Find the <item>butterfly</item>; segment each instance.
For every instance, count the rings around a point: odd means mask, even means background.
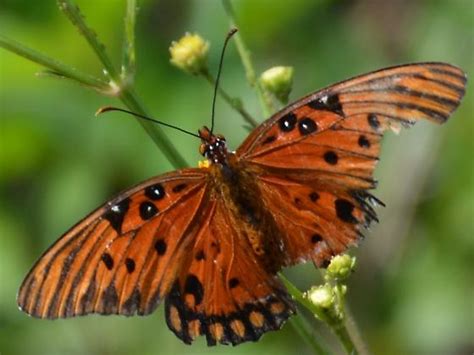
[[[208,163],[198,168],[186,168],[155,177],[121,193],[87,216],[56,241],[40,258],[25,278],[18,295],[19,308],[32,316],[51,319],[91,314],[148,315],[164,300],[167,326],[184,342],[189,344],[198,336],[205,335],[208,345],[233,344],[257,340],[266,332],[279,329],[295,311],[295,304],[276,275],[281,268],[312,260],[318,267],[324,267],[332,257],[357,244],[363,233],[377,218],[374,207],[382,203],[369,192],[377,186],[372,174],[379,158],[381,138],[387,129],[397,130],[423,119],[443,124],[457,107],[465,92],[466,76],[461,69],[445,63],[420,63],[387,68],[338,83],[304,97],[286,107],[254,129],[235,152],[228,150],[225,138],[204,127],[199,130],[200,151]]]

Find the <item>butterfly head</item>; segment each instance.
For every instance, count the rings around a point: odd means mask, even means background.
[[[201,139],[201,144],[199,150],[201,155],[208,159],[212,163],[226,165],[227,157],[228,152],[225,137],[219,134],[216,135],[211,132],[208,127],[204,126],[198,132]]]

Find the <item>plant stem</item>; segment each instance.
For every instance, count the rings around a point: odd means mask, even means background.
[[[104,67],[107,72],[107,76],[118,84],[120,79],[117,71],[113,65],[105,50],[105,46],[99,41],[95,32],[87,26],[84,20],[84,17],[81,13],[77,5],[72,0],[58,0],[58,5],[59,7],[69,19],[74,26],[76,26],[80,33],[84,36]]]
[[[135,54],[135,32],[136,4],[136,0],[127,0],[127,9],[124,23],[125,25],[125,29],[124,42],[122,51],[122,55],[121,76],[123,82],[127,83],[134,78],[135,72],[135,65],[136,61]]]
[[[306,340],[306,341],[310,346],[315,354],[329,354],[331,353],[328,349],[327,345],[322,346],[321,341],[321,336],[318,336],[318,341],[316,341],[316,337],[314,336],[315,330],[310,331],[308,324],[306,320],[302,314],[298,314],[290,319],[290,323],[299,335]]]
[[[0,46],[9,51],[52,70],[51,74],[55,74],[72,79],[88,87],[94,88],[99,91],[108,91],[108,85],[106,82],[84,73],[70,66],[49,57],[39,52],[25,46],[17,42],[2,35],[0,35]]]
[[[308,299],[303,296],[302,292],[297,289],[283,274],[279,273],[279,277],[283,282],[288,291],[292,296],[297,301],[303,306],[308,309],[311,313],[315,315],[329,327],[338,338],[344,347],[345,350],[350,354],[358,354],[358,352],[351,337],[350,336],[348,330],[343,322],[336,322],[319,308],[312,304]]]
[[[288,291],[296,301],[309,310],[313,314],[326,323],[330,322],[330,320],[326,314],[321,311],[321,309],[312,304],[308,299],[304,297],[302,292],[295,286],[281,273],[278,274]]]
[[[189,165],[179,152],[178,152],[173,144],[164,133],[161,127],[144,120],[138,119],[138,121],[171,164],[176,168],[183,168]],[[131,86],[128,89],[121,92],[120,98],[123,103],[132,111],[145,116],[150,117]]]
[[[352,340],[347,329],[343,323],[338,327],[330,327],[339,339],[347,353],[353,355],[357,355],[358,353]]]
[[[237,49],[241,58],[246,74],[247,80],[251,87],[255,88],[261,107],[263,114],[265,119],[270,117],[276,110],[274,106],[270,96],[266,94],[265,90],[262,88],[257,79],[251,58],[250,53],[242,39],[242,38],[239,32],[234,36]],[[235,27],[237,28],[234,11],[230,2],[230,0],[222,0],[223,6],[229,18],[231,27]]]
[[[258,124],[254,118],[245,110],[242,103],[240,99],[236,98],[233,98],[224,91],[220,85],[218,88],[218,92],[225,101],[234,109],[239,112],[246,122],[254,129]],[[212,85],[210,86],[215,86],[215,79],[207,70],[200,74]]]
[[[351,310],[348,304],[345,304],[345,323],[347,331],[354,344],[356,349],[358,350],[360,355],[368,355],[369,353],[366,345],[363,340],[357,324],[355,320]]]
[[[129,109],[142,115],[149,116],[137,96],[132,85],[133,80],[129,80],[126,83],[122,81],[117,71],[106,53],[104,44],[100,43],[94,31],[87,26],[77,6],[71,0],[57,0],[61,9],[68,17],[86,39],[100,60],[111,82],[109,83],[110,87],[115,88],[117,95]],[[171,164],[176,168],[181,168],[188,165],[183,157],[176,149],[167,136],[165,135],[160,127],[144,120],[138,119],[139,122]],[[127,17],[135,14],[129,10]],[[134,49],[132,45],[126,49],[129,51]],[[129,53],[128,56],[133,59],[134,54]],[[128,29],[133,31],[133,28]]]

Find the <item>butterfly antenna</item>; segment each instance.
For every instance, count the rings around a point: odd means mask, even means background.
[[[229,40],[238,30],[238,29],[234,27],[235,28],[231,28],[227,35],[222,49],[221,54],[217,76],[214,87],[214,92],[212,105],[211,122],[211,134],[212,134],[214,126],[215,108],[216,99],[219,82],[222,69],[224,56],[227,45]]]
[[[157,120],[137,113],[127,110],[115,107],[110,106],[106,106],[99,109],[95,114],[95,116],[97,116],[106,112],[115,111],[123,112],[137,117],[141,119],[149,121],[168,127],[179,131],[198,138],[202,138],[198,135],[193,133],[176,126]]]

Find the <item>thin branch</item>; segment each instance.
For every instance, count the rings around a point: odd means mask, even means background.
[[[38,51],[32,49],[2,35],[0,35],[0,47],[5,49],[31,61],[41,65],[51,70],[52,73],[74,80],[85,86],[93,88],[97,90],[106,92],[109,88],[107,83],[101,80],[77,70],[73,67],[51,58]]]
[[[315,336],[316,331],[314,329],[310,330],[307,322],[303,314],[298,314],[290,319],[290,323],[298,334],[304,339],[312,349],[315,354],[320,354],[324,355],[332,353],[326,344],[322,345],[322,337],[318,335],[318,341]]]
[[[245,109],[240,99],[236,98],[233,98],[223,90],[221,86],[218,87],[218,92],[221,97],[234,109],[241,114],[245,121],[253,128],[257,127],[258,123]],[[215,80],[213,76],[207,71],[200,73],[213,87],[215,84]]]
[[[105,47],[99,40],[96,33],[92,29],[87,26],[78,6],[70,0],[58,0],[58,6],[69,19],[72,23],[86,39],[89,44],[103,65],[109,78],[118,84],[120,79],[117,71],[106,53]]]
[[[125,30],[123,47],[122,52],[122,58],[121,73],[122,81],[128,82],[130,80],[134,78],[136,67],[135,44],[135,34],[136,12],[136,0],[127,0],[127,8],[125,20]]]
[[[255,88],[261,107],[264,118],[269,118],[276,110],[270,97],[261,86],[257,79],[251,58],[250,52],[243,41],[240,33],[235,34],[235,40],[236,46],[246,72],[247,81],[251,87]],[[229,18],[230,26],[238,28],[235,18],[235,14],[231,4],[230,0],[222,0],[223,6]]]
[[[130,78],[126,84],[122,83],[121,79],[107,54],[106,55],[105,46],[99,41],[95,32],[87,26],[79,9],[71,0],[58,0],[59,7],[68,17],[72,23],[86,39],[96,54],[103,65],[106,72],[110,79],[109,85],[114,89],[121,100],[131,110],[145,116],[150,116],[145,109],[132,86],[133,78]],[[161,127],[144,120],[137,119],[142,126],[165,156],[175,168],[181,168],[188,165],[182,156],[174,146],[171,141],[163,131]],[[128,30],[133,30],[133,26],[129,25]],[[135,48],[133,46],[126,49],[129,51]],[[134,57],[134,54],[129,53],[130,58]],[[126,17],[133,15],[130,14]]]

